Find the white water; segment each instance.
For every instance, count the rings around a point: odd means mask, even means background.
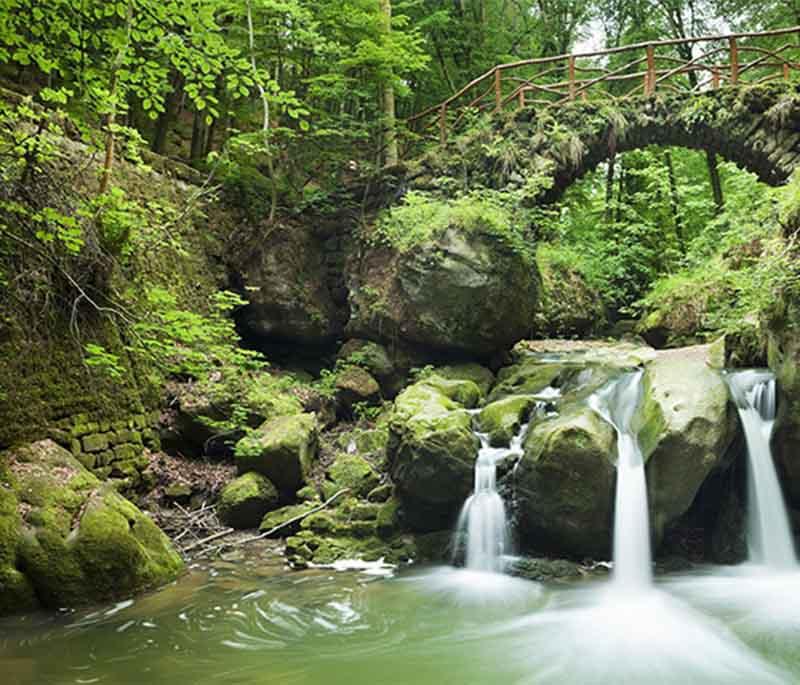
[[[496,487],[497,464],[502,460],[514,456],[522,456],[522,442],[529,426],[525,424],[513,439],[509,447],[490,447],[489,436],[482,433],[477,433],[481,443],[475,466],[474,492],[465,503],[461,511],[456,529],[456,541],[466,539],[465,565],[468,570],[497,573],[504,571],[505,558],[510,552],[510,541],[509,526],[504,503]],[[455,544],[457,554],[460,546]]]
[[[797,564],[790,525],[780,485],[771,453],[770,442],[776,415],[776,389],[774,377],[768,372],[749,370],[728,374],[726,378],[737,407],[746,437],[748,461],[748,543],[751,561],[762,564],[773,570],[794,570]]]
[[[640,400],[642,371],[637,371],[626,375],[590,397],[590,407],[615,428],[617,434],[618,456],[613,548],[613,576],[615,583],[629,590],[646,589],[652,585],[651,553],[648,502],[644,461],[633,424],[633,418]]]

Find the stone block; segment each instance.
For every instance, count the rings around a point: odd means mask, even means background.
[[[84,437],[82,441],[84,452],[100,452],[107,449],[109,446],[109,439],[107,434],[91,434]]]

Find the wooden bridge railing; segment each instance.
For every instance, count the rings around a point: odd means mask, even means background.
[[[640,96],[650,96],[663,91],[698,93],[728,85],[755,84],[781,79],[790,80],[800,75],[800,26],[780,30],[678,39],[636,44],[619,48],[533,59],[499,65],[472,81],[446,100],[406,120],[412,129],[422,134],[437,126],[440,142],[446,142],[449,133],[457,128],[471,112],[501,111],[511,106],[522,108],[531,106],[548,107],[578,100],[616,100]]]

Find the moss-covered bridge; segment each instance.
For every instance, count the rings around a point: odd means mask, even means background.
[[[652,145],[677,146],[710,151],[751,171],[769,185],[784,183],[800,160],[800,27],[777,31],[696,38],[635,45],[619,49],[530,60],[495,67],[440,104],[410,119],[411,126],[421,135],[435,128],[443,148],[425,159],[412,175],[412,184],[426,186],[441,174],[466,178],[479,174],[489,187],[500,187],[524,171],[544,173],[554,182],[546,196],[554,198],[573,181],[617,153]]]

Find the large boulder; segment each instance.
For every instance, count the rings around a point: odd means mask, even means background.
[[[238,279],[242,292],[249,304],[241,311],[240,322],[245,331],[256,340],[267,343],[285,341],[311,345],[329,344],[340,334],[345,320],[344,309],[335,301],[327,280],[328,266],[326,262],[324,244],[308,226],[277,227],[267,234],[255,249],[248,250],[246,262],[239,269]]]
[[[689,509],[700,487],[712,471],[727,466],[726,457],[739,429],[737,414],[722,376],[709,364],[709,346],[698,346],[662,352],[645,366],[643,381],[643,399],[640,414],[641,426],[638,437],[646,462],[652,526],[657,540],[661,539],[664,529]]]
[[[258,527],[265,515],[279,505],[279,493],[269,479],[259,473],[253,472],[248,472],[227,484],[220,494],[218,505],[218,512],[220,520],[228,526],[238,529],[254,528]]]
[[[110,484],[102,483],[68,452],[51,441],[46,440],[7,451],[0,456],[0,580],[0,614],[29,609],[39,603],[46,607],[72,606],[120,597],[173,580],[183,570],[183,562],[166,537],[148,516],[114,490]]]
[[[616,452],[616,437],[613,428],[586,405],[576,404],[564,409],[562,414],[533,426],[525,442],[523,455],[515,472],[516,502],[523,542],[527,547],[577,557],[607,557],[610,549]]]
[[[530,333],[537,304],[538,281],[535,267],[497,238],[477,231],[469,233],[452,228],[405,250],[383,247],[367,247],[364,255],[350,267],[349,286],[351,317],[346,330],[353,335],[391,342],[398,339],[438,351],[452,351],[487,358],[507,348]]]
[[[267,477],[282,493],[292,494],[302,487],[310,473],[318,446],[318,429],[315,415],[310,413],[278,417],[266,422],[259,428],[239,441],[236,446],[236,455],[237,467],[240,474],[255,471]]]
[[[479,447],[479,441],[472,429],[472,418],[459,399],[469,401],[479,392],[476,385],[470,381],[450,381],[434,378],[419,382],[411,386],[398,396],[390,423],[390,431],[387,452],[392,476],[409,525],[418,530],[438,530],[448,527],[459,508],[471,491],[473,480],[473,466]],[[470,385],[473,390],[464,392]]]

